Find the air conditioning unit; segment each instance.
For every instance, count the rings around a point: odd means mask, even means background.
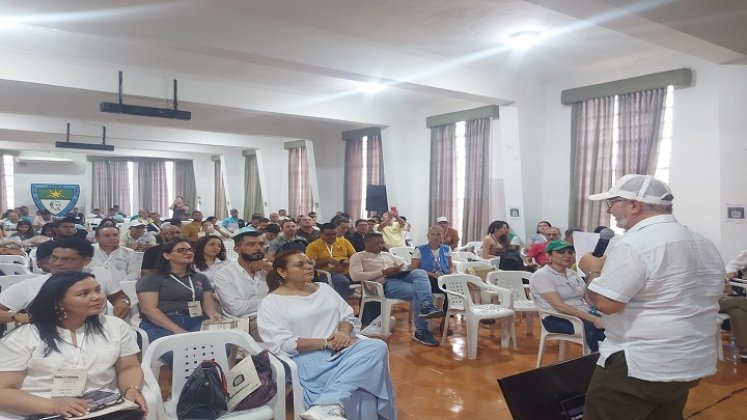
[[[45,163],[64,164],[73,163],[74,161],[73,159],[64,157],[55,157],[51,156],[47,157],[41,156],[18,156],[15,160],[19,163]]]

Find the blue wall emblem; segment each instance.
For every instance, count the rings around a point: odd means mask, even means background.
[[[74,208],[79,198],[80,192],[80,186],[77,184],[31,184],[31,195],[36,206],[40,209],[45,209],[50,211],[53,215],[58,216],[66,215]]]

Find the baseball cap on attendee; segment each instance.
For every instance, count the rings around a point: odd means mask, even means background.
[[[447,217],[443,216],[436,218],[437,223],[447,222],[448,224],[448,220]]]
[[[232,234],[232,239],[236,240],[238,239],[245,234],[249,232],[256,232],[256,229],[250,225],[248,225],[236,231]]]
[[[147,224],[141,221],[137,220],[130,223],[129,228],[139,227],[144,226]]]
[[[629,200],[634,200],[645,203],[654,205],[667,204],[671,203],[674,197],[668,185],[650,175],[629,174],[620,178],[608,192],[590,195],[588,198],[594,201],[605,200],[618,197]]]
[[[574,246],[568,242],[567,242],[563,240],[555,240],[549,242],[546,247],[546,252],[549,253],[569,248],[573,250],[575,250]]]

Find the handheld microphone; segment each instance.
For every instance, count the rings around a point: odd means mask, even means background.
[[[604,254],[609,244],[611,239],[615,236],[615,232],[608,228],[604,228],[600,233],[600,237],[592,253],[593,257],[602,257]]]

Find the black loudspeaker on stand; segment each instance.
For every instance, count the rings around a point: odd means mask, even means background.
[[[365,211],[375,211],[380,214],[388,210],[388,205],[387,194],[385,185],[368,185],[366,192],[366,198]]]

